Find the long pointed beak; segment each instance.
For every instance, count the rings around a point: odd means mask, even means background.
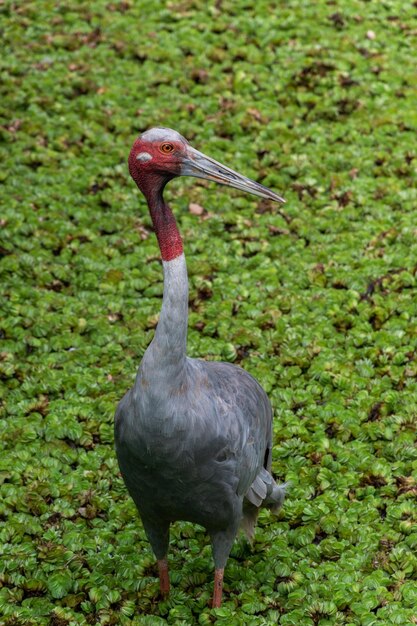
[[[252,194],[264,198],[279,202],[284,203],[284,199],[266,187],[240,174],[189,146],[187,149],[187,156],[183,159],[181,169],[181,175],[187,175],[209,180],[220,184],[229,186]]]

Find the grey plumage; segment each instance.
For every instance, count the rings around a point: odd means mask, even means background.
[[[223,568],[240,522],[250,538],[256,518],[250,504],[257,509],[263,505],[276,509],[283,502],[284,488],[276,485],[270,473],[272,441],[272,411],[268,397],[257,381],[241,368],[228,363],[205,361],[186,357],[186,346],[188,287],[185,259],[183,255],[178,259],[164,264],[164,289],[163,306],[154,339],[144,355],[134,386],[122,399],[116,411],[116,446],[119,464],[129,492],[136,504],[146,529],[151,533],[150,541],[157,557],[162,558],[166,553],[166,529],[169,523],[178,520],[187,520],[204,525],[213,540],[221,545],[215,550],[216,568]],[[241,519],[244,499],[250,521]]]

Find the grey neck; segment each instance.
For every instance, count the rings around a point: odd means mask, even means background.
[[[186,357],[186,350],[188,315],[188,280],[186,263],[184,253],[170,261],[163,261],[164,281],[163,301],[160,316],[155,335],[144,356],[141,367],[142,371],[148,370],[154,370],[158,379],[164,378],[171,383],[175,384],[183,373]]]

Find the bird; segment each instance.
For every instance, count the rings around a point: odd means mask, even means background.
[[[211,607],[221,607],[225,566],[240,526],[251,540],[259,509],[266,506],[276,514],[284,502],[286,484],[276,484],[271,472],[272,434],[272,409],[267,394],[256,380],[242,368],[230,363],[187,357],[188,279],[182,239],[173,213],[163,196],[164,187],[173,178],[186,175],[216,182],[276,202],[284,202],[283,198],[264,186],[236,172],[193,148],[181,134],[169,128],[157,127],[143,132],[135,141],[128,157],[129,172],[147,202],[161,254],[164,280],[162,306],[154,337],[143,355],[134,384],[117,405],[115,417],[115,445],[120,471],[128,491],[134,502],[157,561],[160,593],[164,599],[169,595],[170,587],[167,557],[170,525],[180,519],[204,526],[210,538],[215,568]]]

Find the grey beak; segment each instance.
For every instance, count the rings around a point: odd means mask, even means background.
[[[187,175],[209,180],[221,184],[233,187],[260,197],[283,203],[286,201],[274,192],[262,185],[238,173],[209,157],[189,146],[187,149],[187,155],[182,162],[181,175]]]

